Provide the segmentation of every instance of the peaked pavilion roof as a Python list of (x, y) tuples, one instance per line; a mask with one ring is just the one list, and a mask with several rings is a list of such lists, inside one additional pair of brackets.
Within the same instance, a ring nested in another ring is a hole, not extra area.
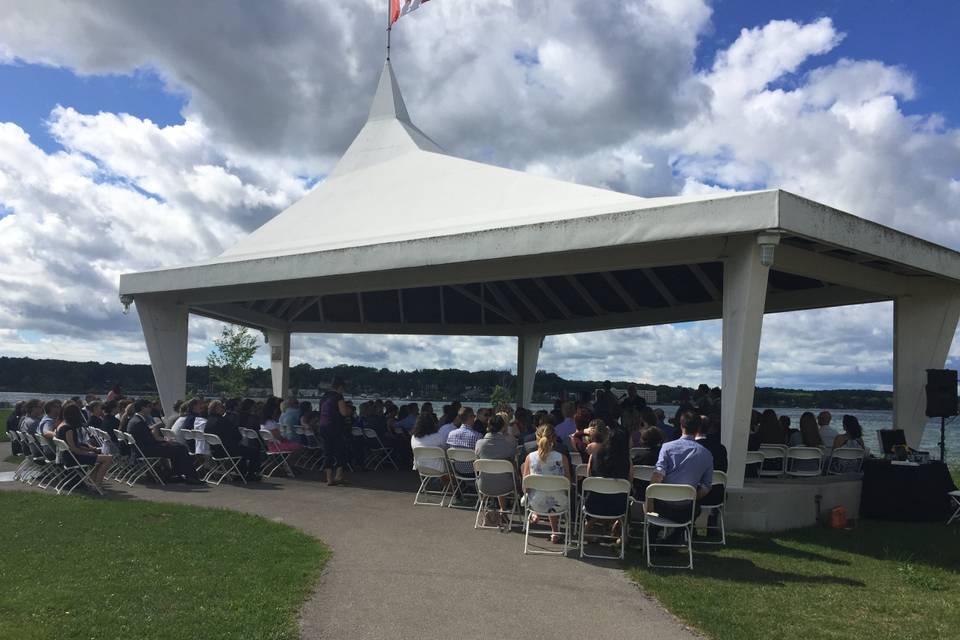
[(960, 253), (780, 190), (698, 196), (647, 198), (556, 180), (450, 156), (411, 122), (390, 63), (385, 63), (366, 122), (329, 176), (307, 195), (215, 258), (191, 265), (127, 274), (120, 279), (121, 296), (163, 296), (188, 306), (192, 313), (266, 329), (324, 332), (495, 334), (515, 335), (528, 330), (547, 334), (719, 317), (726, 242), (735, 235), (774, 233), (780, 244), (770, 276), (767, 312), (887, 300), (905, 294), (916, 279), (960, 281)]

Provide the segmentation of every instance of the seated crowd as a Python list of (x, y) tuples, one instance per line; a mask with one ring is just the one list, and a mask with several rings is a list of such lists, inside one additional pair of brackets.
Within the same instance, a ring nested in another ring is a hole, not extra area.
[[(454, 401), (436, 413), (431, 402), (398, 405), (389, 400), (368, 400), (356, 407), (344, 397), (345, 382), (337, 378), (315, 408), (311, 402), (271, 397), (261, 400), (234, 398), (209, 400), (199, 397), (175, 403), (176, 415), (164, 416), (158, 400), (125, 398), (118, 388), (111, 391), (103, 402), (97, 398), (20, 402), (8, 420), (7, 429), (64, 440), (79, 462), (93, 466), (92, 479), (100, 486), (115, 456), (130, 455), (129, 445), (116, 432), (130, 433), (144, 456), (166, 459), (164, 480), (199, 484), (199, 459), (225, 451), (211, 451), (205, 442), (186, 440), (182, 432), (192, 430), (219, 436), (227, 453), (240, 459), (238, 467), (247, 480), (257, 480), (268, 453), (284, 452), (293, 465), (311, 443), (322, 448), (325, 479), (330, 486), (346, 484), (344, 469), (364, 466), (368, 438), (356, 435), (371, 430), (378, 445), (391, 451), (397, 462), (411, 464), (413, 447), (470, 448), (478, 458), (516, 460), (517, 448), (529, 443), (520, 474), (562, 475), (572, 480), (576, 470), (571, 455), (586, 463), (587, 475), (632, 479), (633, 465), (655, 466), (654, 482), (685, 481), (705, 496), (711, 490), (713, 470), (727, 471), (727, 452), (720, 440), (720, 390), (702, 385), (690, 396), (685, 396), (670, 420), (661, 409), (650, 408), (631, 384), (623, 400), (612, 394), (609, 383), (592, 395), (557, 400), (552, 411), (534, 411), (508, 406), (474, 409)], [(771, 411), (754, 412), (748, 449), (757, 450), (763, 443), (831, 448), (864, 447), (861, 427), (854, 416), (844, 416), (841, 435), (832, 429), (830, 412), (802, 414), (798, 430)], [(529, 498), (549, 513), (551, 496), (532, 494)], [(250, 429), (262, 435), (263, 442), (245, 439), (240, 429)], [(108, 440), (101, 443), (91, 436), (90, 426), (106, 432)], [(598, 495), (594, 513), (604, 513), (603, 497)], [(164, 436), (160, 428), (170, 430), (174, 437)]]

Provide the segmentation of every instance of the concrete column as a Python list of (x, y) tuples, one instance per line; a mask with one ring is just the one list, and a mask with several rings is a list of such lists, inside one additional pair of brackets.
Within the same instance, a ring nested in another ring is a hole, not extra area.
[(750, 416), (752, 411), (769, 268), (760, 263), (760, 246), (755, 235), (732, 239), (728, 246), (728, 255), (724, 264), (722, 312), (722, 392), (721, 415), (722, 441), (729, 454), (728, 487), (737, 488), (743, 487), (745, 460), (748, 445)]
[(162, 407), (166, 415), (174, 415), (174, 402), (184, 399), (186, 388), (187, 345), (188, 331), (188, 312), (187, 307), (168, 298), (144, 296), (138, 296), (134, 301), (143, 332)]
[(531, 405), (539, 352), (544, 339), (544, 335), (523, 335), (518, 337), (517, 377), (516, 392), (516, 401), (518, 405), (527, 408)]
[(267, 333), (269, 344), (272, 380), (272, 390), (274, 397), (285, 398), (289, 392), (290, 346), (290, 332), (271, 330)]
[(929, 284), (914, 287), (909, 295), (898, 298), (894, 301), (894, 345), (893, 349), (894, 387), (894, 428), (904, 429), (908, 445), (918, 449), (926, 420), (925, 414), (926, 402), (926, 369), (943, 369), (960, 317), (960, 288)]

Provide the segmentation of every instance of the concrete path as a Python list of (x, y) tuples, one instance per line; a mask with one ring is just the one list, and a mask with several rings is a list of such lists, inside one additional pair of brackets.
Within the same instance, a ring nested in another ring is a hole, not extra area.
[[(301, 636), (308, 639), (353, 640), (433, 638), (484, 639), (515, 637), (523, 640), (613, 638), (668, 640), (698, 638), (632, 583), (615, 562), (585, 561), (574, 558), (524, 556), (522, 534), (473, 529), (473, 511), (412, 505), (415, 476), (410, 472), (353, 473), (350, 487), (328, 487), (314, 476), (294, 479), (279, 478), (245, 486), (159, 488), (147, 485), (109, 489), (108, 495), (130, 494), (143, 499), (228, 508), (256, 514), (294, 526), (325, 541), (335, 552), (318, 586), (305, 605), (301, 617)], [(0, 489), (31, 489), (17, 482), (4, 482)], [(8, 464), (0, 463), (0, 471), (11, 470)]]

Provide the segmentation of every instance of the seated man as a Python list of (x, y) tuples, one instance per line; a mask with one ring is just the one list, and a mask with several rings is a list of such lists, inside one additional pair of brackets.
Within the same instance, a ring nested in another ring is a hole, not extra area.
[(191, 457), (185, 445), (176, 443), (157, 440), (151, 427), (152, 419), (150, 414), (152, 402), (143, 398), (134, 402), (134, 414), (128, 422), (126, 431), (133, 437), (144, 456), (167, 458), (170, 462), (172, 469), (172, 476), (182, 476), (188, 484), (203, 484), (197, 474)]
[[(709, 450), (695, 441), (701, 429), (701, 417), (689, 410), (683, 412), (680, 417), (681, 437), (663, 445), (650, 483), (684, 484), (694, 487), (698, 499), (706, 497), (710, 492), (712, 487), (714, 463), (713, 457)], [(683, 522), (689, 518), (690, 504), (672, 503), (656, 500), (653, 505), (647, 505), (647, 509), (668, 519)], [(682, 534), (678, 528), (670, 537), (674, 538)], [(700, 514), (698, 507), (696, 515)]]
[[(248, 480), (260, 480), (259, 471), (263, 462), (264, 452), (259, 448), (245, 445), (239, 429), (239, 419), (237, 415), (240, 399), (232, 398), (223, 403), (216, 399), (209, 404), (207, 423), (204, 432), (219, 436), (224, 446), (215, 449), (225, 449), (232, 456), (238, 456), (242, 458), (238, 466), (240, 470)], [(222, 450), (212, 452), (218, 456), (224, 454)]]

